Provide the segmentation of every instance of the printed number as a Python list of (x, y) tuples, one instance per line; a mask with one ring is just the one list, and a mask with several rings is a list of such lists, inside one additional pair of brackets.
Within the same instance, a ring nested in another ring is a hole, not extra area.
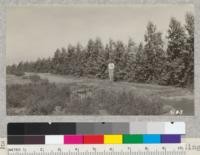
[(183, 110), (171, 110), (170, 113), (172, 115), (183, 115)]

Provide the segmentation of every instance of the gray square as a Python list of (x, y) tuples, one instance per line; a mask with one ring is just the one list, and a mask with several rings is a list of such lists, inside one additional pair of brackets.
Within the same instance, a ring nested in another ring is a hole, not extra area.
[(94, 133), (94, 124), (92, 123), (77, 123), (76, 126), (76, 134), (90, 134)]
[(129, 131), (130, 129), (130, 134), (146, 134), (147, 132), (147, 130), (146, 123), (142, 122), (131, 122), (130, 124)]
[(112, 130), (112, 123), (94, 123), (94, 134), (111, 134)]
[(113, 123), (112, 128), (112, 133), (115, 134), (128, 134), (129, 132), (129, 123)]

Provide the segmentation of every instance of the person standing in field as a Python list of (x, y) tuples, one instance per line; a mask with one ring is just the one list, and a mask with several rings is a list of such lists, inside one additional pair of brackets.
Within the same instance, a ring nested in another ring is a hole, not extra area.
[(114, 81), (114, 70), (115, 66), (114, 63), (109, 63), (108, 66), (109, 77), (110, 81)]

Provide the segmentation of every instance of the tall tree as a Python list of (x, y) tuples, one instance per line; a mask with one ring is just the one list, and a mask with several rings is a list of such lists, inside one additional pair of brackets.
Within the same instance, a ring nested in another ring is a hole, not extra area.
[(165, 72), (168, 73), (164, 76), (166, 83), (166, 84), (175, 85), (181, 86), (183, 83), (184, 71), (186, 66), (185, 65), (185, 59), (184, 61), (185, 56), (185, 52), (186, 52), (185, 48), (186, 40), (186, 36), (184, 28), (179, 21), (178, 22), (175, 18), (171, 18), (167, 37), (168, 41), (167, 54), (167, 60)]
[(97, 60), (96, 62), (97, 68), (96, 72), (97, 70), (96, 77), (98, 77), (103, 79), (107, 78), (107, 74), (106, 73), (108, 61), (109, 58), (108, 51), (106, 51), (103, 45), (101, 40), (98, 37), (95, 42), (95, 49), (97, 53)]
[(114, 50), (114, 57), (113, 55), (115, 67), (115, 80), (124, 80), (124, 77), (125, 79), (127, 73), (126, 72), (125, 70), (126, 68), (127, 57), (125, 56), (126, 54), (125, 55), (126, 50), (125, 46), (122, 41), (118, 41), (115, 43)]
[(95, 51), (95, 41), (91, 39), (88, 41), (87, 47), (87, 51), (86, 55), (87, 61), (85, 71), (87, 75), (91, 76), (95, 76), (96, 75), (97, 65), (96, 67), (97, 55), (97, 51)]
[(60, 70), (60, 74), (66, 74), (68, 70), (67, 65), (66, 65), (68, 61), (68, 57), (67, 50), (63, 47), (62, 49), (61, 47), (60, 56), (60, 62), (59, 60), (60, 65), (59, 66)]
[(68, 57), (67, 55), (68, 69), (69, 69), (68, 73), (72, 75), (75, 74), (76, 66), (76, 47), (72, 46), (73, 45), (68, 45)]
[(186, 41), (186, 50), (187, 52), (185, 54), (185, 67), (186, 65), (185, 69), (185, 72), (183, 80), (183, 84), (186, 85), (192, 85), (193, 87), (194, 81), (194, 15), (191, 13), (187, 13), (185, 17), (186, 24), (185, 25), (186, 33), (187, 31), (186, 38), (187, 38)]
[(77, 43), (76, 48), (76, 63), (75, 74), (78, 76), (83, 76), (84, 64), (84, 63), (88, 61), (84, 59), (85, 55), (85, 53), (81, 44), (79, 43)]
[(52, 72), (56, 73), (60, 73), (60, 65), (61, 53), (60, 49), (57, 49), (54, 54), (53, 60), (52, 64), (53, 62), (53, 65), (54, 71)]
[(156, 25), (155, 25), (151, 22), (149, 22), (147, 26), (147, 30), (145, 36), (144, 55), (146, 63), (145, 64), (145, 73), (144, 78), (145, 78), (147, 82), (154, 82), (159, 81), (162, 70), (164, 54), (163, 46), (164, 44), (162, 39), (162, 35), (161, 33), (157, 31)]
[(145, 82), (146, 80), (145, 76), (143, 76), (147, 73), (145, 73), (146, 69), (146, 65), (145, 67), (146, 62), (144, 52), (144, 47), (142, 43), (140, 43), (138, 47), (138, 51), (137, 49), (135, 64), (136, 62), (135, 73), (135, 81), (138, 82)]
[(127, 49), (124, 56), (126, 58), (124, 59), (126, 62), (126, 69), (125, 67), (126, 76), (125, 78), (129, 81), (135, 81), (136, 75), (135, 68), (136, 70), (136, 57), (138, 48), (135, 42), (130, 38), (128, 41)]

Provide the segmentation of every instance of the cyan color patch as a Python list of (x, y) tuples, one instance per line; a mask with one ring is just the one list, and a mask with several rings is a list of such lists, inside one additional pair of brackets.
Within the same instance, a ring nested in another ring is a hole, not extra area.
[(143, 143), (161, 143), (161, 136), (158, 134), (150, 134), (146, 135), (143, 135)]

